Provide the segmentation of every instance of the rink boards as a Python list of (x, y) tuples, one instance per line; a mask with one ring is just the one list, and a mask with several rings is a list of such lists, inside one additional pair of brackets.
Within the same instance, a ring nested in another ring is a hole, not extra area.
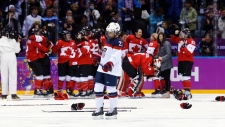
[[(192, 82), (192, 92), (197, 94), (206, 93), (210, 93), (214, 94), (219, 93), (225, 93), (225, 84), (224, 86), (225, 80), (224, 74), (225, 68), (225, 57), (218, 57), (212, 58), (208, 57), (206, 58), (200, 57), (196, 57), (195, 60), (194, 65), (192, 69), (192, 74), (191, 78)], [(33, 81), (34, 77), (32, 70), (27, 65), (27, 63), (26, 59), (22, 58), (18, 58), (18, 82), (17, 86), (19, 95), (20, 94), (28, 94), (33, 93), (34, 83)], [(178, 70), (177, 65), (177, 58), (173, 58), (173, 62), (174, 66), (172, 70), (171, 71), (171, 85), (175, 88), (182, 88), (182, 85), (177, 74)], [(51, 74), (54, 86), (54, 89), (57, 89), (57, 82), (58, 78), (57, 73), (57, 59), (52, 57), (51, 62)], [(147, 80), (145, 80), (145, 83), (143, 88), (145, 93), (151, 93), (153, 90), (153, 83), (151, 79)]]

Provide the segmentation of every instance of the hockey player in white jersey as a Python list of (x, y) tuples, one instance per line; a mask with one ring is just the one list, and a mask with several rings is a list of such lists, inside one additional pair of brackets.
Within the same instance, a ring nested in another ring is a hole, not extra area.
[(96, 111), (92, 113), (93, 119), (103, 119), (104, 112), (103, 111), (103, 107), (104, 95), (103, 90), (105, 85), (109, 96), (110, 110), (105, 114), (105, 118), (108, 119), (116, 119), (117, 117), (117, 105), (118, 99), (116, 87), (117, 81), (119, 76), (121, 76), (122, 70), (121, 64), (122, 60), (122, 55), (123, 41), (118, 37), (120, 34), (120, 27), (118, 23), (114, 23), (112, 22), (106, 27), (106, 31), (107, 41), (105, 45), (104, 46), (100, 60), (101, 61), (98, 61), (99, 65), (95, 78), (95, 85), (94, 89), (96, 97), (96, 106), (97, 110)]
[(11, 95), (12, 99), (19, 99), (19, 98), (16, 93), (17, 91), (17, 63), (16, 54), (14, 53), (19, 53), (20, 49), (20, 42), (16, 42), (19, 40), (17, 35), (16, 35), (15, 31), (12, 30), (11, 27), (7, 26), (3, 29), (2, 34), (3, 35), (1, 39), (0, 38), (0, 43), (1, 65), (1, 71), (2, 89), (2, 99), (7, 99), (8, 92), (8, 88)]

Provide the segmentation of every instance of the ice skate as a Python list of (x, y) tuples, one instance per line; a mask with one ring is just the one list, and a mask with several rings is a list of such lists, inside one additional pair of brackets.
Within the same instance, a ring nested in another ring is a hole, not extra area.
[(191, 95), (190, 89), (184, 89), (184, 94), (183, 92), (184, 95), (187, 99), (188, 100), (192, 98), (192, 93)]
[(40, 98), (47, 97), (47, 93), (45, 91), (44, 93), (42, 89), (35, 89), (34, 92), (34, 98)]
[(73, 93), (74, 92), (69, 89), (67, 89), (66, 92), (69, 96), (73, 97), (77, 96)]
[(21, 98), (16, 95), (17, 94), (12, 94), (11, 97), (13, 100), (17, 100)]
[(2, 96), (2, 100), (6, 100), (7, 99), (7, 95), (2, 95), (1, 98)]
[(76, 97), (80, 97), (82, 93), (82, 91), (78, 91), (78, 93), (74, 96)]
[(54, 90), (53, 89), (49, 89), (47, 90), (47, 94), (49, 97), (53, 97), (54, 95)]
[(151, 95), (152, 98), (158, 98), (162, 97), (162, 94), (161, 94), (159, 89), (156, 89)]
[(108, 112), (105, 114), (105, 118), (108, 119), (117, 119), (117, 113), (118, 115), (117, 108), (113, 108), (115, 109), (112, 109)]
[(103, 117), (104, 114), (103, 107), (100, 107), (100, 108), (96, 110), (96, 111), (92, 113), (92, 116), (94, 120), (100, 119), (104, 119), (104, 115)]

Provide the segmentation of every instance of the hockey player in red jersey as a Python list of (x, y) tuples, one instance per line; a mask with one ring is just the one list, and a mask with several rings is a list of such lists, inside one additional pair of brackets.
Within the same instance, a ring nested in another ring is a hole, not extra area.
[[(99, 57), (101, 53), (102, 45), (102, 44), (100, 40), (101, 34), (101, 30), (99, 29), (92, 29), (92, 32), (91, 33), (89, 42), (92, 46), (91, 52), (93, 61), (95, 59), (93, 58)], [(91, 95), (94, 91), (94, 78), (96, 74), (98, 66), (97, 66), (93, 64), (98, 64), (93, 62), (92, 67), (92, 71), (91, 75), (88, 76), (88, 82), (90, 93)]]
[(103, 112), (104, 98), (104, 89), (105, 85), (109, 96), (110, 108), (110, 109), (105, 115), (106, 119), (116, 119), (117, 117), (117, 109), (118, 97), (116, 87), (117, 81), (119, 76), (121, 76), (122, 72), (121, 63), (122, 65), (122, 58), (121, 60), (122, 54), (123, 43), (122, 41), (119, 37), (120, 33), (120, 27), (118, 23), (111, 22), (106, 28), (106, 32), (107, 40), (105, 45), (104, 46), (101, 57), (100, 58), (98, 69), (95, 78), (95, 85), (94, 89), (96, 97), (95, 99), (96, 103), (96, 111), (92, 113), (93, 119), (103, 119), (104, 111)]
[[(130, 77), (125, 73), (127, 72), (122, 71), (122, 73), (121, 77), (120, 77), (117, 85), (117, 89), (119, 93), (119, 96), (122, 97), (126, 96), (126, 92), (128, 87), (130, 83)], [(126, 42), (127, 36), (128, 35), (124, 32), (123, 31), (120, 35), (120, 37), (122, 40), (124, 44), (122, 52), (122, 58), (123, 60), (128, 52), (128, 43)]]
[(43, 37), (39, 35), (39, 30), (35, 28), (34, 27), (31, 31), (31, 35), (32, 34), (27, 42), (26, 58), (27, 58), (30, 69), (31, 67), (33, 71), (36, 76), (35, 83), (34, 97), (38, 97), (48, 95), (42, 90), (43, 80), (44, 70), (43, 70), (41, 62), (39, 58), (40, 58), (39, 50), (46, 53), (50, 52), (50, 50), (40, 43), (43, 41)]
[(180, 100), (184, 100), (191, 99), (192, 97), (190, 89), (191, 91), (191, 72), (194, 60), (194, 52), (196, 45), (196, 44), (192, 37), (191, 36), (190, 31), (188, 28), (184, 28), (179, 34), (179, 31), (177, 30), (175, 31), (175, 35), (172, 35), (171, 38), (171, 42), (177, 43), (178, 45), (178, 74), (184, 88), (184, 92), (181, 93), (177, 95), (175, 95), (176, 98)]
[(131, 97), (142, 97), (141, 90), (142, 90), (143, 80), (143, 75), (147, 75), (145, 76), (150, 77), (154, 76), (155, 70), (155, 69), (153, 66), (153, 58), (152, 54), (146, 53), (137, 53), (133, 54), (127, 54), (127, 55), (123, 60), (122, 67), (123, 69), (132, 79), (130, 86), (128, 90), (128, 95)]
[(93, 88), (93, 86), (90, 86), (88, 80), (88, 76), (90, 76), (92, 72), (92, 56), (91, 52), (92, 46), (90, 42), (88, 42), (83, 30), (78, 33), (77, 45), (78, 61), (78, 72), (76, 76), (77, 78), (77, 84), (78, 94), (75, 96), (80, 96), (85, 97), (83, 96), (88, 96)]
[(41, 40), (41, 44), (47, 48), (49, 48), (50, 52), (48, 53), (42, 52), (44, 51), (39, 50), (39, 58), (41, 65), (42, 63), (43, 73), (43, 84), (44, 88), (47, 92), (48, 95), (53, 96), (54, 91), (51, 75), (50, 59), (49, 56), (50, 55), (52, 51), (51, 51), (53, 46), (54, 46), (52, 42), (46, 38), (47, 36), (47, 31), (43, 30), (42, 29), (41, 33), (43, 40), (42, 42)]
[(145, 39), (143, 38), (142, 37), (142, 31), (141, 29), (137, 29), (135, 33), (134, 34), (130, 34), (127, 38), (126, 42), (128, 43), (128, 53), (131, 54), (143, 52), (145, 52), (148, 46), (148, 45)]
[(71, 77), (69, 71), (69, 61), (71, 53), (74, 52), (72, 48), (75, 44), (75, 41), (71, 39), (71, 35), (70, 32), (65, 30), (66, 31), (62, 31), (61, 35), (61, 39), (59, 40), (58, 41), (54, 47), (53, 46), (52, 52), (58, 54), (58, 77), (59, 75), (58, 84), (58, 92), (63, 92), (63, 88), (64, 80), (66, 80), (66, 92), (71, 96), (73, 96), (73, 94), (70, 90), (70, 81)]

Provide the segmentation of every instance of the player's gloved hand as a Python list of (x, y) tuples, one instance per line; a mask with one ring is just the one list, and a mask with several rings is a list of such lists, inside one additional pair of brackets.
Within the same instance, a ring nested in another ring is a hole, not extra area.
[(214, 99), (217, 101), (225, 101), (225, 96), (218, 96)]
[(71, 110), (82, 110), (85, 105), (85, 103), (73, 103), (71, 106)]
[(51, 54), (52, 53), (52, 49), (51, 48), (49, 49), (48, 50), (47, 54)]
[(113, 63), (109, 61), (110, 62), (108, 62), (102, 67), (103, 71), (108, 72), (108, 71), (112, 71)]
[(193, 106), (191, 104), (187, 103), (181, 103), (180, 106), (182, 109), (189, 109)]
[(98, 63), (100, 63), (101, 57), (100, 55), (96, 55), (93, 59), (92, 61), (94, 66), (97, 66)]

